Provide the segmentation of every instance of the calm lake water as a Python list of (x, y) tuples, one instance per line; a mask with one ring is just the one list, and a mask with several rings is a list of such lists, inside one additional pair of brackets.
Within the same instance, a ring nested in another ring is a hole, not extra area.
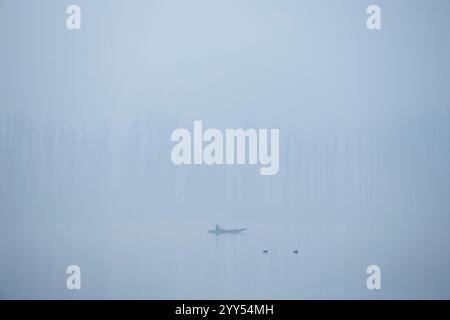
[[(443, 247), (448, 236), (444, 227), (393, 227), (328, 225), (260, 224), (244, 226), (250, 229), (242, 235), (225, 234), (217, 236), (206, 231), (214, 225), (195, 223), (169, 223), (151, 224), (134, 222), (130, 223), (80, 224), (13, 224), (1, 226), (0, 294), (1, 298), (51, 298), (78, 299), (82, 298), (145, 299), (250, 299), (367, 298), (449, 298), (448, 282), (449, 252)], [(82, 291), (68, 291), (65, 286), (66, 277), (65, 270), (70, 263), (80, 265), (82, 274)], [(382, 272), (382, 290), (370, 291), (366, 289), (366, 267), (371, 264), (380, 265)], [(294, 254), (292, 250), (299, 250), (299, 254)]]

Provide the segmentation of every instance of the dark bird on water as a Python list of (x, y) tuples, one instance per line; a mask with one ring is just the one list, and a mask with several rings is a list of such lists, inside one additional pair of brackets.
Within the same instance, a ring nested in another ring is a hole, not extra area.
[(298, 254), (298, 250), (294, 250), (293, 252), (294, 254)]
[(268, 250), (266, 249), (262, 251), (263, 253), (267, 254), (268, 252)]

